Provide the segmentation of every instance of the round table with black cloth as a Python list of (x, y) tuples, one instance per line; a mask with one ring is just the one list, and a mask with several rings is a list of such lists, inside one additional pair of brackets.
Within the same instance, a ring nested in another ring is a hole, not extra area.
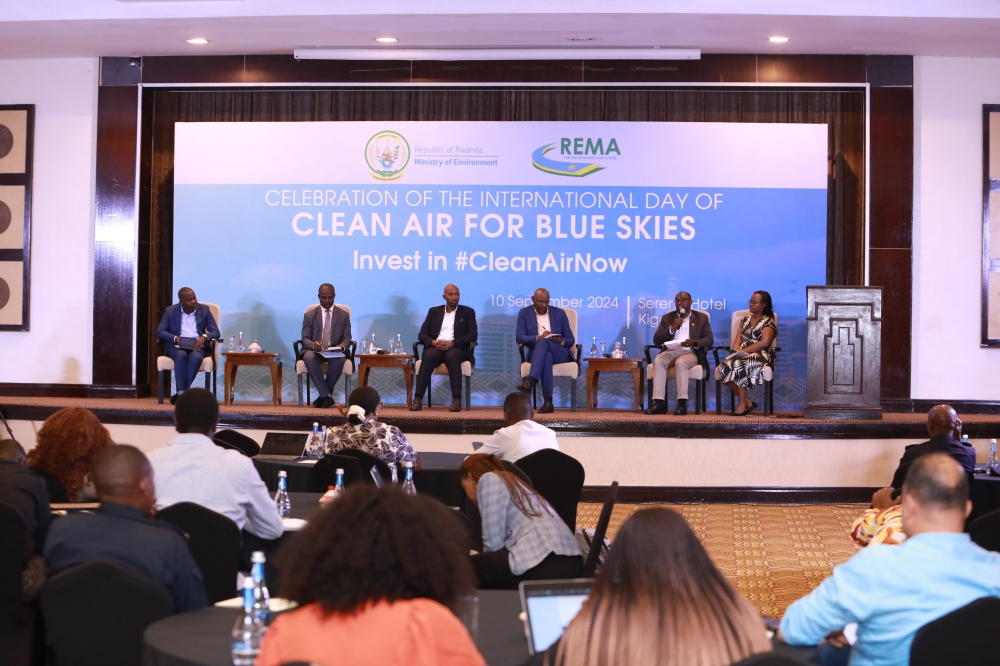
[[(970, 498), (974, 505), (967, 523), (981, 516), (996, 510), (1000, 510), (1000, 475), (986, 474), (974, 474), (970, 490)], [(985, 468), (984, 464), (976, 464), (977, 470)]]
[[(465, 496), (461, 486), (459, 468), (468, 454), (439, 452), (423, 452), (418, 454), (422, 468), (414, 474), (414, 480), (418, 493), (425, 494), (435, 497), (449, 506), (462, 506)], [(262, 479), (272, 493), (277, 489), (278, 471), (287, 472), (287, 487), (290, 492), (308, 492), (313, 463), (296, 460), (255, 459), (254, 463)]]
[[(210, 607), (203, 609), (169, 617), (150, 625), (145, 632), (143, 666), (231, 666), (231, 631), (239, 613), (238, 609)], [(518, 591), (481, 590), (477, 594), (480, 600), (478, 648), (490, 666), (512, 666), (523, 663), (528, 657), (527, 643), (522, 622), (518, 617), (521, 610)]]

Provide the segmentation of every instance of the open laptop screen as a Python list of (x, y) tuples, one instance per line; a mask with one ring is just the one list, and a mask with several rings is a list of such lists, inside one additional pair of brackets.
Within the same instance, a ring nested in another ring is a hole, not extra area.
[(573, 579), (552, 581), (525, 581), (520, 584), (522, 610), (526, 613), (529, 648), (529, 653), (534, 654), (543, 652), (559, 639), (568, 625), (577, 614), (589, 594), (594, 579)]

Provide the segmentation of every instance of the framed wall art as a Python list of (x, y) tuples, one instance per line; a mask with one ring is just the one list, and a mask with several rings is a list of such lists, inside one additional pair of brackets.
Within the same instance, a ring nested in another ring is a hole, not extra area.
[(30, 222), (31, 216), (33, 133), (35, 105), (0, 105), (0, 331), (28, 331), (30, 322)]

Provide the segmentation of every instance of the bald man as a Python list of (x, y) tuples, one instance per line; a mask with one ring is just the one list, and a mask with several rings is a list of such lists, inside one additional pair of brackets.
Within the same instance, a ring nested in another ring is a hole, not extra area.
[(429, 308), (417, 339), (424, 345), (411, 411), (421, 411), (424, 391), (429, 389), (432, 372), (443, 363), (448, 371), (452, 395), (451, 412), (461, 412), (462, 382), (461, 364), (467, 360), (474, 365), (474, 344), (479, 339), (475, 312), (472, 308), (460, 305), (460, 290), (455, 284), (447, 284), (442, 295), (446, 305)]
[(166, 343), (164, 354), (174, 361), (176, 392), (170, 399), (171, 404), (176, 404), (177, 397), (188, 389), (199, 371), (205, 356), (213, 354), (209, 341), (220, 339), (221, 333), (209, 307), (198, 302), (195, 292), (190, 287), (183, 287), (178, 292), (179, 303), (167, 307), (156, 332), (156, 337)]
[(553, 380), (552, 369), (555, 364), (565, 363), (573, 360), (573, 350), (575, 339), (566, 314), (562, 309), (549, 306), (550, 295), (547, 289), (538, 288), (532, 296), (532, 305), (519, 311), (516, 328), (516, 341), (530, 350), (530, 367), (529, 376), (516, 388), (525, 393), (531, 394), (537, 384), (541, 383), (543, 392), (544, 402), (538, 413), (552, 413), (554, 409), (553, 400)]
[(933, 407), (929, 412), (927, 418), (927, 429), (930, 439), (923, 443), (907, 446), (890, 485), (897, 493), (903, 486), (907, 471), (914, 461), (924, 455), (934, 452), (941, 452), (952, 456), (962, 467), (967, 474), (972, 475), (976, 461), (976, 454), (973, 448), (960, 442), (962, 422), (953, 408), (945, 404)]
[[(913, 461), (902, 487), (901, 509), (903, 528), (909, 538), (898, 546), (876, 546), (863, 549), (841, 565), (811, 593), (789, 606), (780, 624), (779, 638), (795, 645), (816, 645), (827, 638), (828, 645), (850, 651), (851, 666), (908, 666), (914, 635), (922, 626), (980, 598), (1000, 596), (1000, 554), (984, 550), (972, 542), (963, 525), (971, 510), (967, 475), (957, 462), (946, 453), (934, 452)], [(857, 643), (849, 649), (842, 629), (857, 622)]]
[(205, 607), (207, 602), (201, 573), (193, 559), (182, 531), (173, 525), (155, 519), (156, 491), (152, 467), (144, 454), (132, 445), (116, 445), (101, 450), (95, 457), (93, 465), (93, 478), (101, 506), (92, 513), (73, 513), (53, 523), (45, 545), (44, 557), (48, 571), (52, 574), (97, 559), (111, 560), (127, 567), (165, 586), (173, 596), (177, 613)]

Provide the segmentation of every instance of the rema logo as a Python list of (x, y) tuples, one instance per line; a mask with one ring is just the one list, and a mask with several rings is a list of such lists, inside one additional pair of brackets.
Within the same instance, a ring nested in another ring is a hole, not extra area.
[[(556, 175), (578, 177), (583, 177), (607, 168), (600, 163), (581, 160), (571, 161), (552, 160), (548, 155), (557, 149), (557, 144), (552, 143), (540, 147), (532, 153), (532, 163), (535, 168)], [(614, 160), (616, 156), (621, 157), (621, 152), (616, 139), (612, 137), (606, 141), (602, 138), (567, 138), (563, 137), (558, 145), (560, 156), (576, 157), (585, 157), (591, 156), (602, 161)]]

